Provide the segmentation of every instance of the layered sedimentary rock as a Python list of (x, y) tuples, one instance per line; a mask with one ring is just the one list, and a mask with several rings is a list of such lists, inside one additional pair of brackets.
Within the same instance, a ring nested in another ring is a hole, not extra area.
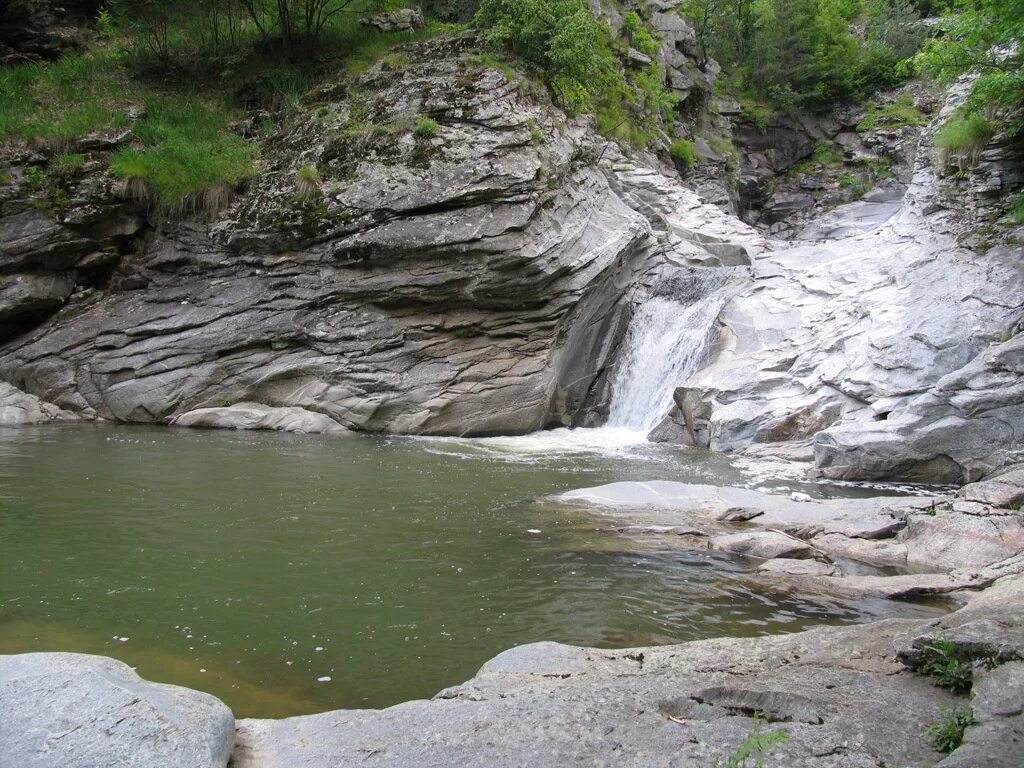
[[(244, 402), (309, 411), (349, 429), (414, 433), (479, 434), (522, 432), (574, 422), (594, 398), (590, 389), (614, 360), (635, 293), (668, 269), (686, 278), (687, 270), (747, 258), (743, 240), (756, 247), (754, 233), (662, 175), (630, 164), (585, 124), (569, 121), (535, 87), (479, 63), (472, 38), (447, 38), (407, 47), (396, 60), (387, 59), (353, 84), (328, 87), (310, 95), (307, 109), (268, 143), (259, 179), (211, 226), (193, 223), (168, 226), (111, 277), (109, 290), (77, 297), (51, 319), (6, 345), (0, 353), (0, 376), (22, 389), (81, 415), (124, 421), (199, 423), (186, 413)], [(32, 231), (31, 253), (58, 252), (73, 270), (70, 225), (47, 220)], [(24, 246), (7, 259), (25, 263)]]

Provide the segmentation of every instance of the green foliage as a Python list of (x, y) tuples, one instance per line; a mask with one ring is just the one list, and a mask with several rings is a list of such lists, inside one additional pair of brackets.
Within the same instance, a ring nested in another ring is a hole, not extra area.
[[(657, 135), (662, 124), (678, 103), (678, 99), (666, 89), (663, 70), (656, 63), (638, 72), (626, 72), (617, 57), (615, 39), (607, 25), (593, 15), (586, 0), (483, 0), (476, 17), (477, 24), (483, 29), (486, 43), (490, 46), (512, 51), (536, 67), (543, 81), (559, 104), (571, 113), (591, 112), (595, 114), (599, 132), (608, 137), (642, 147)], [(629, 34), (646, 45), (641, 20), (637, 17), (629, 22), (636, 31)], [(644, 30), (652, 45), (657, 46), (652, 36)]]
[(430, 139), (436, 137), (439, 131), (439, 126), (437, 122), (427, 117), (420, 117), (417, 121), (413, 131), (414, 135), (420, 138)]
[(753, 759), (753, 768), (763, 768), (765, 758), (773, 752), (776, 746), (788, 742), (789, 736), (786, 731), (763, 731), (761, 719), (755, 716), (753, 729), (747, 738), (725, 762), (716, 759), (712, 768), (748, 768), (751, 764), (747, 762)]
[(904, 60), (919, 49), (927, 30), (917, 22), (918, 12), (909, 0), (685, 0), (680, 11), (696, 30), (702, 65), (714, 56), (738, 82), (741, 90), (756, 92), (777, 106), (823, 109), (839, 101), (861, 98), (873, 90), (896, 83), (908, 72)]
[(691, 170), (696, 163), (696, 154), (694, 142), (686, 139), (677, 139), (670, 144), (670, 154), (673, 159), (681, 170)]
[(67, 55), (53, 63), (30, 63), (0, 68), (0, 139), (17, 139), (60, 146), (77, 137), (123, 128), (129, 120), (122, 107), (128, 90), (115, 63), (107, 54)]
[(795, 164), (791, 169), (794, 173), (807, 171), (819, 165), (827, 169), (842, 167), (844, 158), (842, 150), (835, 144), (829, 141), (821, 141), (816, 144), (810, 157)]
[(1019, 41), (1024, 40), (1024, 4), (1016, 0), (955, 0), (942, 18), (938, 34), (927, 42), (923, 50), (914, 59), (915, 66), (922, 72), (944, 83), (951, 82), (967, 71), (975, 70), (981, 73), (965, 106), (965, 113), (981, 115), (994, 108), (1000, 112), (999, 125), (1012, 136), (1024, 129), (1024, 51)]
[(942, 707), (941, 712), (941, 719), (931, 724), (926, 731), (926, 735), (931, 741), (932, 747), (937, 751), (944, 753), (949, 753), (957, 749), (962, 743), (965, 729), (976, 722), (970, 707), (953, 710)]
[(1019, 196), (1011, 202), (1007, 214), (1012, 225), (1017, 226), (1024, 224), (1024, 196)]
[(110, 171), (115, 177), (125, 180), (136, 195), (152, 200), (159, 209), (167, 213), (203, 210), (212, 213), (226, 201), (232, 189), (255, 173), (251, 149), (241, 138), (227, 131), (226, 114), (193, 99), (181, 98), (155, 98), (147, 102), (145, 118), (132, 129), (144, 149), (126, 148), (111, 156)]
[(922, 126), (928, 123), (927, 117), (914, 105), (912, 96), (905, 93), (900, 95), (894, 103), (880, 107), (873, 102), (868, 105), (868, 114), (857, 126), (858, 131), (865, 132), (873, 131), (883, 127)]
[(934, 143), (940, 150), (940, 159), (945, 164), (953, 161), (961, 171), (975, 165), (980, 151), (995, 133), (995, 127), (981, 114), (969, 112), (961, 112), (947, 120), (936, 133)]
[(632, 11), (625, 14), (623, 21), (630, 43), (634, 49), (650, 57), (656, 56), (660, 48), (660, 40), (657, 40), (645, 26), (637, 13)]
[(29, 166), (24, 172), (24, 177), (27, 184), (34, 190), (42, 189), (46, 183), (46, 173), (38, 166)]
[(540, 126), (535, 118), (529, 118), (527, 122), (527, 126), (530, 133), (531, 143), (535, 146), (539, 146), (543, 143), (545, 136), (543, 129)]
[(948, 634), (935, 634), (924, 649), (931, 654), (931, 659), (925, 668), (926, 673), (931, 676), (935, 684), (960, 694), (968, 692), (972, 684), (972, 673), (970, 665), (961, 660), (957, 655), (957, 648), (955, 643)]

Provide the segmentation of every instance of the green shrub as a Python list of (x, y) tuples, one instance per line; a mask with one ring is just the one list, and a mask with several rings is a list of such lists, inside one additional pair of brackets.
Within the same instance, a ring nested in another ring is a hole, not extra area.
[(34, 190), (40, 190), (46, 185), (46, 175), (42, 169), (38, 166), (28, 166), (24, 172), (24, 178), (29, 187)]
[(940, 160), (944, 165), (954, 161), (960, 170), (972, 167), (976, 164), (979, 153), (995, 133), (995, 128), (983, 115), (975, 113), (961, 113), (946, 121), (935, 135), (935, 145), (940, 149)]
[(976, 722), (970, 706), (955, 710), (951, 710), (947, 708), (941, 708), (941, 719), (931, 724), (926, 731), (926, 735), (931, 741), (932, 747), (937, 751), (944, 753), (949, 753), (957, 749), (962, 743), (965, 729)]
[(193, 99), (156, 98), (147, 102), (145, 118), (132, 129), (144, 149), (127, 148), (118, 151), (111, 158), (110, 171), (113, 176), (125, 180), (128, 190), (135, 196), (148, 199), (162, 212), (172, 214), (201, 210), (212, 214), (230, 198), (231, 191), (255, 173), (251, 149), (241, 138), (227, 131), (226, 114)]
[(882, 127), (922, 126), (927, 124), (927, 117), (914, 105), (912, 97), (908, 94), (901, 94), (894, 103), (879, 107), (873, 102), (869, 105), (868, 114), (857, 126), (858, 131), (865, 132), (873, 131)]
[(650, 57), (657, 56), (660, 46), (660, 41), (654, 38), (636, 12), (630, 11), (623, 18), (625, 28), (633, 48)]
[(594, 16), (587, 0), (482, 0), (476, 19), (488, 46), (509, 50), (533, 65), (556, 102), (571, 114), (594, 113), (599, 134), (642, 148), (659, 134), (679, 101), (665, 86), (664, 72), (657, 63), (636, 72), (626, 72), (615, 53), (622, 48), (605, 22)]
[(669, 150), (671, 156), (678, 166), (684, 170), (691, 170), (696, 163), (696, 154), (695, 145), (692, 140), (682, 139), (677, 139), (671, 143)]
[(962, 694), (970, 690), (973, 677), (970, 665), (958, 657), (956, 644), (948, 634), (941, 633), (932, 636), (929, 643), (924, 646), (924, 650), (930, 654), (931, 659), (925, 668), (926, 673), (932, 678), (936, 685), (946, 688), (955, 693)]
[(436, 137), (439, 132), (439, 126), (437, 122), (427, 117), (420, 117), (417, 121), (416, 125), (413, 131), (414, 135), (420, 138), (429, 139)]

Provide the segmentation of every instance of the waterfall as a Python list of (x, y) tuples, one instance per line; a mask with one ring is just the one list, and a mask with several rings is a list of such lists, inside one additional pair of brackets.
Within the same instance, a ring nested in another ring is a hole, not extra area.
[(717, 334), (716, 320), (724, 300), (718, 288), (721, 280), (701, 280), (688, 286), (684, 296), (678, 295), (679, 291), (667, 292), (664, 287), (641, 305), (635, 312), (622, 345), (623, 353), (618, 363), (611, 387), (611, 401), (606, 426), (648, 432), (660, 423), (672, 406), (674, 390), (706, 363), (709, 349)]

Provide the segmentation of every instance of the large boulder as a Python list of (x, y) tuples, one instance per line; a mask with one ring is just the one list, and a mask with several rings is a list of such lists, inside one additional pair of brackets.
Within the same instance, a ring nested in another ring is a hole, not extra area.
[(939, 482), (971, 482), (1024, 455), (1024, 334), (1019, 334), (1009, 341), (991, 346), (962, 368), (942, 378), (926, 392), (882, 421), (844, 423), (818, 434), (815, 444), (816, 461), (821, 475), (842, 479), (893, 478)]
[(212, 696), (183, 688), (144, 681), (126, 664), (102, 657), (65, 653), (35, 653), (0, 657), (0, 740), (3, 765), (21, 768), (225, 768), (234, 744), (234, 717), (228, 708)]

